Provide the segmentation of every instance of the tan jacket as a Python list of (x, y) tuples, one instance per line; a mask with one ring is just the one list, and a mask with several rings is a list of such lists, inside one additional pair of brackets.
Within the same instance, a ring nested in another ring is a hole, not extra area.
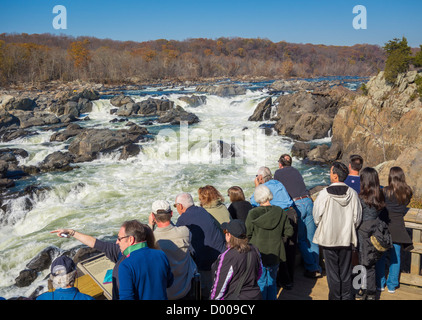
[(207, 210), (220, 224), (220, 225), (225, 222), (230, 222), (230, 214), (227, 208), (223, 203), (219, 202), (216, 202), (218, 203), (212, 205), (206, 206), (204, 204), (203, 208)]

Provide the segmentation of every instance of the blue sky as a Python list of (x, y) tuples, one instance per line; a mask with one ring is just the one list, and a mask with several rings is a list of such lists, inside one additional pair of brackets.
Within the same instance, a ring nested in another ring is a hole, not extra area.
[[(253, 0), (147, 0), (101, 0), (0, 0), (0, 33), (42, 33), (63, 34), (75, 36), (90, 36), (120, 40), (145, 41), (159, 39), (183, 40), (198, 37), (214, 39), (221, 37), (267, 38), (275, 42), (284, 41), (296, 43), (307, 43), (333, 45), (353, 45), (359, 43), (365, 43), (383, 45), (389, 40), (405, 36), (411, 46), (418, 47), (422, 42), (422, 20), (420, 16), (422, 9), (422, 0), (403, 0), (399, 1), (383, 0), (289, 0)], [(67, 11), (67, 30), (54, 30), (52, 23), (55, 16), (52, 11), (55, 5), (64, 5)], [(364, 5), (367, 11), (367, 29), (354, 30), (352, 23), (356, 15), (352, 11), (355, 5)]]

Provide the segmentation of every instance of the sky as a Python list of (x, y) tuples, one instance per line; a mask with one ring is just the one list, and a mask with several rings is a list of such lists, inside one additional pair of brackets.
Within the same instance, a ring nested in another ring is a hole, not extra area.
[[(406, 37), (410, 46), (417, 47), (422, 44), (422, 0), (403, 0), (399, 1), (383, 0), (252, 0), (101, 0), (0, 0), (0, 33), (41, 33), (62, 34), (74, 36), (90, 36), (125, 41), (129, 40), (139, 42), (158, 39), (177, 40), (185, 40), (191, 38), (200, 38), (217, 39), (222, 37), (262, 38), (277, 42), (306, 43), (332, 45), (376, 44), (382, 46), (391, 39)], [(53, 13), (53, 9), (57, 4), (66, 7), (66, 29), (54, 29), (53, 20), (64, 12)], [(355, 19), (362, 27), (362, 22), (366, 21), (366, 29), (357, 29), (352, 25)], [(353, 12), (353, 8), (358, 5), (364, 6), (366, 13), (366, 20), (363, 11)]]

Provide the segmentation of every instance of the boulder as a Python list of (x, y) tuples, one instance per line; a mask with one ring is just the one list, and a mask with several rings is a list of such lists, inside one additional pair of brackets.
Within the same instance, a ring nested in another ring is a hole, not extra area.
[(109, 100), (111, 104), (116, 107), (120, 107), (126, 104), (130, 103), (134, 103), (134, 101), (131, 97), (122, 95), (118, 95)]
[(157, 119), (158, 124), (159, 123), (169, 123), (173, 125), (176, 125), (181, 123), (182, 122), (186, 122), (190, 125), (199, 122), (199, 119), (195, 114), (188, 112), (181, 107), (180, 106), (176, 106), (176, 107), (168, 111), (163, 115)]
[(67, 152), (56, 151), (48, 155), (39, 165), (40, 170), (44, 172), (57, 171), (69, 171), (74, 169), (70, 165), (73, 161), (75, 157), (75, 156)]
[(26, 111), (28, 112), (23, 112), (15, 113), (15, 115), (19, 118), (20, 122), (20, 127), (24, 129), (27, 128), (35, 126), (42, 126), (47, 125), (56, 124), (60, 122), (60, 119), (55, 115), (51, 113), (47, 112), (39, 111), (41, 112), (35, 111)]
[(8, 169), (8, 165), (7, 161), (3, 160), (0, 160), (0, 177), (1, 179), (5, 177)]
[(307, 155), (307, 159), (313, 162), (321, 163), (325, 163), (328, 162), (325, 155), (326, 155), (326, 153), (329, 148), (329, 146), (324, 144), (325, 145), (319, 145), (314, 148), (310, 151), (309, 151)]
[(40, 272), (49, 268), (50, 268), (52, 262), (55, 258), (59, 256), (61, 251), (58, 247), (53, 246), (49, 246), (36, 255), (26, 266), (27, 269), (34, 270), (37, 272)]
[(50, 138), (50, 142), (57, 141), (61, 142), (65, 141), (70, 138), (75, 136), (80, 133), (82, 129), (78, 124), (74, 123), (68, 125), (65, 130), (59, 131), (52, 134)]
[(8, 129), (10, 130), (4, 129), (0, 129), (0, 141), (3, 142), (9, 142), (13, 140), (29, 136), (37, 135), (38, 133), (34, 131), (29, 131), (22, 129)]
[(212, 144), (211, 145), (211, 152), (213, 153), (217, 151), (219, 151), (221, 159), (222, 158), (231, 158), (236, 157), (236, 148), (234, 142), (233, 144), (229, 144), (223, 141), (223, 140), (219, 140)]
[(238, 95), (242, 95), (246, 93), (246, 89), (244, 86), (232, 84), (227, 84), (225, 85), (202, 85), (197, 87), (196, 90), (198, 92), (204, 92), (215, 95), (223, 97), (233, 96)]
[(20, 122), (19, 118), (18, 118), (4, 109), (0, 109), (0, 129), (12, 127), (14, 128), (18, 128), (20, 126)]
[(306, 158), (308, 153), (311, 149), (311, 148), (310, 144), (303, 142), (297, 142), (293, 144), (291, 151), (291, 156), (304, 159), (305, 158)]
[[(327, 137), (330, 130), (332, 126), (333, 119), (325, 115), (315, 114), (306, 113), (306, 114), (301, 115), (290, 132), (289, 136), (295, 139), (303, 141), (310, 141), (315, 139), (319, 139)], [(277, 130), (277, 124), (276, 127)]]
[[(306, 141), (327, 137), (333, 123), (333, 120), (338, 110), (353, 94), (351, 91), (343, 87), (339, 87), (331, 90), (320, 92), (312, 92), (300, 91), (292, 94), (279, 96), (272, 104), (271, 96), (258, 104), (253, 114), (249, 119), (251, 121), (262, 121), (267, 120), (276, 121), (274, 128), (278, 134), (290, 137), (297, 140)], [(273, 112), (275, 107), (276, 112)]]
[(33, 109), (37, 107), (37, 105), (34, 100), (26, 97), (24, 98), (18, 97), (14, 97), (12, 98), (7, 100), (7, 102), (3, 104), (4, 109), (7, 111), (15, 110), (30, 111), (35, 110)]
[(7, 178), (1, 178), (0, 181), (0, 189), (9, 188), (14, 187), (15, 185), (15, 184), (14, 180)]
[(119, 156), (119, 160), (126, 160), (130, 157), (137, 156), (141, 151), (141, 147), (138, 145), (131, 143), (133, 144), (126, 145), (122, 148), (120, 158)]
[(248, 121), (263, 121), (270, 120), (271, 116), (272, 99), (273, 98), (269, 97), (259, 103), (255, 109), (253, 114), (248, 118)]
[(130, 102), (121, 106), (117, 111), (116, 114), (118, 116), (132, 116), (137, 114), (140, 108), (139, 104)]
[(192, 95), (190, 96), (184, 96), (179, 98), (179, 100), (184, 102), (190, 107), (197, 107), (203, 104), (206, 104), (207, 98), (206, 100), (206, 96), (201, 95), (201, 96)]
[(68, 149), (70, 154), (75, 157), (75, 162), (90, 161), (96, 159), (99, 153), (106, 153), (114, 151), (124, 146), (140, 141), (144, 135), (148, 133), (148, 131), (137, 126), (134, 128), (120, 130), (100, 129), (85, 129), (74, 138), (70, 144)]
[(15, 285), (18, 287), (26, 287), (30, 285), (37, 277), (38, 276), (38, 272), (34, 270), (30, 269), (27, 269), (20, 272), (18, 277), (15, 280)]
[(174, 102), (171, 101), (167, 99), (158, 99), (148, 98), (148, 99), (137, 103), (139, 106), (138, 114), (143, 116), (147, 116), (162, 115), (166, 112), (174, 108)]

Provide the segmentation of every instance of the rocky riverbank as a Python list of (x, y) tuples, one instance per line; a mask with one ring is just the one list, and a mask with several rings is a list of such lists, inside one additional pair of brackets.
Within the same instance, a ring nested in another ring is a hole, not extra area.
[(357, 96), (351, 103), (346, 105), (339, 110), (334, 120), (331, 152), (340, 152), (344, 161), (351, 152), (361, 154), (364, 159), (364, 166), (378, 166), (382, 185), (387, 183), (389, 169), (393, 166), (401, 166), (406, 174), (406, 180), (413, 189), (416, 197), (422, 198), (422, 101), (417, 91), (416, 79), (418, 75), (417, 71), (412, 71), (399, 75), (396, 83), (390, 84), (385, 81), (383, 72), (371, 78), (367, 85), (367, 94)]
[[(37, 176), (46, 172), (68, 171), (73, 170), (84, 162), (96, 160), (103, 154), (110, 153), (117, 154), (116, 159), (129, 159), (143, 151), (141, 142), (154, 138), (154, 133), (149, 132), (148, 126), (151, 122), (158, 123), (177, 124), (181, 122), (196, 123), (200, 120), (195, 114), (188, 112), (165, 96), (155, 95), (138, 103), (129, 95), (125, 95), (126, 90), (138, 90), (142, 87), (128, 86), (108, 87), (90, 84), (68, 84), (46, 90), (35, 89), (2, 91), (0, 97), (0, 138), (3, 143), (14, 144), (14, 140), (24, 137), (40, 134), (44, 131), (54, 131), (49, 137), (49, 142), (42, 142), (51, 146), (65, 144), (66, 147), (48, 154), (34, 166), (19, 165), (30, 155), (25, 148), (9, 147), (0, 149), (0, 174), (1, 184), (0, 222), (3, 226), (15, 224), (16, 216), (8, 214), (14, 210), (10, 205), (15, 198), (25, 199), (23, 211), (29, 212), (34, 204), (42, 198), (48, 187), (37, 184)], [(289, 88), (296, 88), (299, 93), (285, 96), (278, 91), (274, 93), (269, 86), (262, 88), (263, 92), (271, 94), (270, 109), (276, 110), (275, 116), (280, 118), (276, 121), (283, 121), (281, 115), (290, 112), (289, 108), (300, 101), (308, 101), (306, 112), (297, 105), (298, 120), (304, 114), (320, 113), (324, 108), (313, 104), (322, 104), (331, 101), (325, 113), (330, 117), (338, 103), (330, 100), (334, 94), (316, 92), (317, 83), (314, 92), (308, 92), (301, 89), (305, 83), (297, 82)], [(230, 83), (210, 83), (205, 85), (195, 86), (195, 91), (177, 99), (191, 106), (190, 111), (202, 104), (206, 104), (209, 95), (217, 95), (221, 97), (230, 97), (245, 93), (245, 85)], [(28, 286), (42, 270), (46, 270), (54, 257), (64, 252), (54, 247), (48, 247), (29, 263), (16, 279), (16, 286)], [(105, 97), (110, 100), (112, 107), (110, 113), (119, 124), (111, 128), (96, 127), (90, 122), (89, 117), (96, 100)], [(218, 140), (215, 148), (220, 148), (220, 157), (236, 157), (236, 147)], [(328, 134), (322, 130), (317, 133), (308, 132), (303, 140)], [(290, 137), (300, 138), (294, 133), (301, 130), (297, 128)], [(79, 247), (67, 254), (74, 255)], [(144, 121), (137, 121), (144, 117), (149, 117)], [(339, 87), (331, 90), (343, 90)]]
[[(272, 121), (274, 130), (280, 135), (287, 136), (297, 141), (292, 148), (293, 155), (315, 163), (329, 163), (338, 160), (348, 163), (348, 157), (352, 154), (360, 154), (364, 159), (364, 166), (378, 167), (382, 184), (387, 185), (389, 169), (393, 166), (401, 166), (404, 170), (409, 184), (413, 188), (415, 197), (422, 198), (422, 123), (422, 101), (417, 91), (416, 79), (418, 75), (417, 70), (399, 75), (395, 84), (390, 84), (385, 81), (383, 71), (371, 78), (367, 84), (365, 91), (353, 92), (340, 86), (321, 90), (319, 86), (312, 91), (301, 90), (290, 95), (282, 95), (275, 99), (270, 97), (259, 103), (249, 121)], [(313, 147), (309, 141), (326, 137), (332, 133), (331, 144), (322, 144)], [(280, 82), (279, 87), (284, 86)]]

